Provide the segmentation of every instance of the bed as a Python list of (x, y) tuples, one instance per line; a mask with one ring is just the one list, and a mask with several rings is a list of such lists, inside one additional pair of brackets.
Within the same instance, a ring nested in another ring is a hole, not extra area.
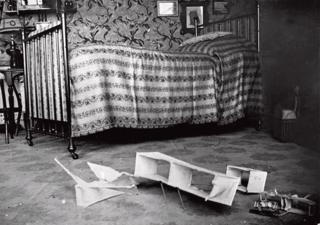
[(219, 116), (218, 124), (222, 125), (232, 123), (245, 117), (245, 115), (251, 115), (260, 114), (262, 107), (262, 97), (261, 95), (262, 87), (260, 70), (259, 57), (257, 50), (256, 45), (245, 38), (238, 37), (228, 32), (213, 32), (187, 41), (176, 51), (183, 52), (195, 52), (204, 53), (216, 58), (219, 60), (219, 83), (217, 100), (218, 104)]
[(261, 110), (261, 78), (257, 46), (250, 38), (255, 36), (251, 34), (247, 37), (236, 34), (230, 30), (222, 31), (211, 31), (207, 34), (187, 40), (176, 51), (158, 51), (122, 45), (100, 45), (92, 44), (76, 48), (69, 52), (67, 44), (65, 18), (64, 12), (61, 21), (45, 29), (33, 32), (27, 37), (23, 36), (26, 104), (25, 125), (27, 131), (26, 140), (32, 145), (32, 132), (38, 132), (68, 138), (69, 144), (68, 149), (74, 159), (78, 158), (73, 141), (74, 138), (103, 131), (112, 128), (124, 127), (129, 128), (163, 128), (185, 123), (192, 124), (211, 123), (215, 125), (223, 125), (232, 123), (252, 114), (259, 114)]
[(72, 83), (71, 87), (72, 117), (72, 136), (81, 136), (116, 127), (141, 128), (161, 128), (183, 123), (205, 123), (216, 122), (218, 117), (217, 106), (217, 94), (219, 76), (215, 59), (207, 55), (199, 53), (184, 53), (162, 52), (117, 45), (93, 45), (75, 49), (70, 54), (70, 76)]

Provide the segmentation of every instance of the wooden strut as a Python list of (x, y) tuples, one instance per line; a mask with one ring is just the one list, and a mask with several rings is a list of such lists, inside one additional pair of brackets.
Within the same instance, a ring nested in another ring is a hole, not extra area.
[(177, 187), (177, 190), (181, 204), (182, 208), (184, 209), (185, 208), (181, 194), (179, 189)]
[[(167, 199), (163, 183), (161, 181), (160, 184), (162, 192), (165, 202), (167, 202)], [(179, 197), (182, 208), (185, 209), (185, 208), (182, 197), (180, 190), (177, 188), (177, 192)]]
[(167, 201), (165, 190), (162, 182), (160, 182), (160, 184), (163, 196), (165, 201)]

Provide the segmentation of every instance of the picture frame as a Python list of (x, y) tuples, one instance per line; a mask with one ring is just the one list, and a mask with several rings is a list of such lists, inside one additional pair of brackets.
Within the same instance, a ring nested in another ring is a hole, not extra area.
[(216, 0), (213, 3), (213, 14), (227, 14), (229, 13), (229, 9), (228, 7), (229, 3), (228, 1)]
[(198, 31), (202, 26), (207, 24), (208, 20), (208, 9), (209, 1), (184, 1), (180, 3), (181, 7), (180, 19), (181, 23), (181, 28), (180, 33), (183, 35), (187, 33), (195, 34), (195, 29), (194, 18), (198, 18)]
[(178, 16), (179, 14), (179, 7), (178, 0), (158, 0), (157, 3), (157, 16), (162, 17)]
[(187, 29), (191, 28), (194, 29), (195, 27), (194, 21), (191, 19), (195, 17), (198, 18), (198, 24), (201, 25), (203, 24), (203, 18), (204, 20), (203, 14), (204, 10), (203, 6), (187, 6), (185, 10), (186, 10), (186, 27)]

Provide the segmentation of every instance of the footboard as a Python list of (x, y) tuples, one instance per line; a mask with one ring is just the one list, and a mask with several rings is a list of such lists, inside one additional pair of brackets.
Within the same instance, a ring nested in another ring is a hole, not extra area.
[(67, 120), (66, 99), (66, 79), (64, 71), (62, 37), (62, 31), (60, 28), (61, 24), (57, 24), (48, 30), (32, 33), (26, 40), (26, 69), (28, 92), (28, 103), (31, 126), (33, 131), (60, 136), (64, 136), (67, 134), (66, 127)]
[(26, 38), (23, 34), (24, 53), (25, 85), (26, 110), (25, 115), (27, 134), (27, 140), (31, 146), (32, 142), (31, 132), (38, 132), (44, 134), (54, 135), (70, 139), (69, 150), (73, 155), (75, 150), (72, 143), (71, 134), (70, 84), (69, 78), (68, 67), (67, 49), (65, 20), (64, 13), (62, 13), (61, 20), (51, 25), (45, 29), (33, 31)]

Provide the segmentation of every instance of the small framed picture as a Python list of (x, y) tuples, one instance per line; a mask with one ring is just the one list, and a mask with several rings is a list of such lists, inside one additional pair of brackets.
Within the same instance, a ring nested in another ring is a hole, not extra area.
[(186, 28), (194, 28), (195, 26), (195, 20), (197, 20), (197, 24), (199, 25), (203, 25), (203, 6), (187, 6), (186, 9)]
[(187, 1), (185, 0), (180, 2), (181, 8), (180, 18), (181, 24), (181, 29), (180, 33), (183, 35), (187, 33), (195, 34), (195, 25), (200, 30), (203, 26), (207, 24), (208, 20), (208, 11), (209, 1), (205, 0), (191, 1)]
[(160, 16), (178, 16), (178, 8), (179, 10), (178, 0), (158, 0), (157, 3), (157, 15)]
[(230, 4), (226, 1), (214, 1), (213, 6), (213, 13), (216, 14), (227, 14), (229, 13), (228, 4)]

